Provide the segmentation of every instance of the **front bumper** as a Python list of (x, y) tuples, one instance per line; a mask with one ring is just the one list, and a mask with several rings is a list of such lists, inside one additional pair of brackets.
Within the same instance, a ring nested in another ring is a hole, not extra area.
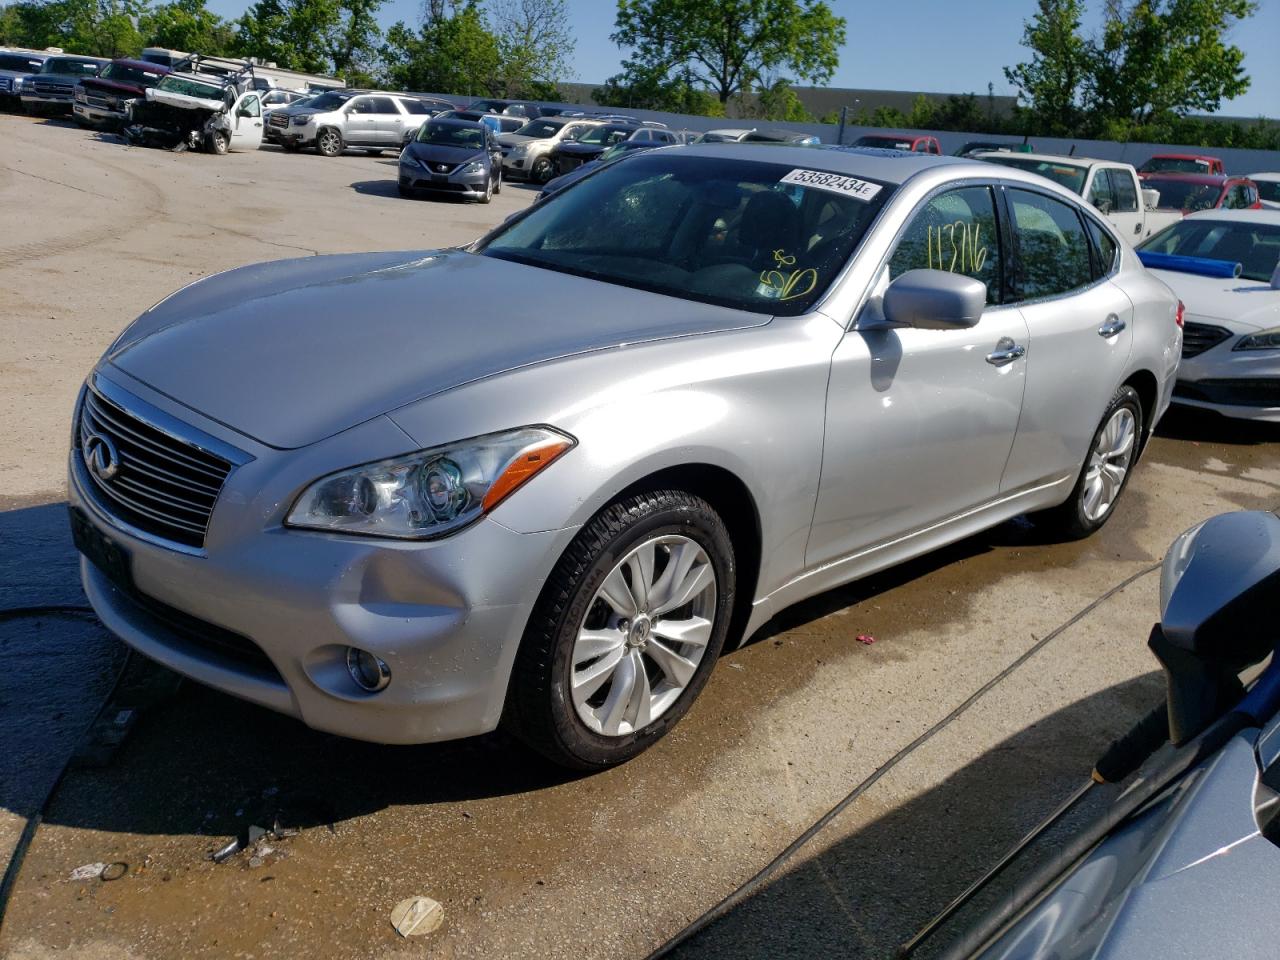
[(29, 106), (38, 106), (46, 108), (53, 107), (70, 109), (74, 103), (72, 94), (45, 94), (24, 92), (19, 96), (23, 104)]
[(1184, 358), (1179, 367), (1173, 399), (1178, 404), (1212, 410), (1233, 418), (1275, 422), (1280, 422), (1280, 350), (1235, 351), (1231, 349), (1243, 334), (1233, 334), (1230, 338), (1193, 357)]
[(101, 126), (109, 126), (122, 125), (128, 120), (128, 114), (126, 110), (122, 109), (117, 110), (76, 102), (73, 107), (73, 114), (81, 120), (92, 125)]
[(468, 174), (453, 173), (441, 174), (415, 167), (409, 167), (402, 164), (399, 168), (399, 187), (414, 193), (439, 193), (474, 198), (482, 197), (486, 192), (489, 176), (487, 172)]
[[(280, 522), (299, 489), (297, 466), (318, 476), (337, 464), (320, 469), (314, 450), (273, 451), (150, 394), (145, 402), (169, 406), (197, 428), (248, 451), (254, 458), (230, 473), (214, 508), (203, 550), (172, 548), (118, 521), (97, 493), (77, 449), (70, 456), (69, 506), (128, 556), (128, 576), (110, 576), (84, 556), (80, 559), (84, 589), (102, 622), (130, 646), (196, 681), (297, 718), (317, 730), (380, 743), (420, 743), (477, 735), (495, 728), (501, 716), (514, 656), (542, 581), (574, 531), (519, 534), (488, 517), (451, 537), (427, 542), (392, 541), (287, 529)], [(360, 462), (403, 443), (403, 433), (381, 417), (320, 444), (343, 461)], [(380, 656), (392, 669), (390, 686), (376, 695), (362, 692), (345, 672), (345, 647), (356, 646)]]
[(264, 125), (264, 141), (272, 144), (295, 146), (301, 148), (315, 145), (318, 129), (317, 125), (313, 123), (300, 126), (291, 123), (285, 127), (272, 126), (269, 122)]

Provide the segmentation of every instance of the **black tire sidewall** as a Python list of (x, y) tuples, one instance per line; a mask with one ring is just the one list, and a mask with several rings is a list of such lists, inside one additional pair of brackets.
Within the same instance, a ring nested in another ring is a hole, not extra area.
[[(528, 626), (532, 632), (551, 630), (549, 673), (535, 678), (513, 675), (512, 683), (533, 683), (538, 689), (521, 691), (527, 704), (530, 693), (541, 701), (532, 708), (538, 715), (534, 726), (543, 727), (544, 737), (525, 740), (562, 765), (590, 770), (604, 768), (625, 761), (647, 749), (683, 717), (706, 684), (723, 647), (735, 604), (737, 571), (731, 539), (721, 519), (703, 500), (675, 491), (664, 491), (627, 501), (624, 513), (608, 508), (582, 530), (578, 537), (603, 537), (550, 625), (546, 620), (549, 611), (536, 608)], [(657, 720), (637, 732), (620, 737), (608, 737), (592, 732), (578, 716), (569, 692), (573, 645), (580, 625), (599, 586), (621, 558), (642, 541), (668, 533), (689, 537), (705, 550), (715, 570), (717, 590), (716, 612), (712, 634), (694, 677), (677, 700)], [(557, 567), (580, 562), (571, 546)]]
[[(1125, 490), (1137, 464), (1145, 428), (1142, 405), (1138, 393), (1131, 386), (1123, 385), (1116, 393), (1107, 407), (1090, 441), (1076, 484), (1069, 498), (1063, 506), (1064, 514), (1062, 518), (1064, 532), (1075, 537), (1088, 536), (1103, 526), (1113, 514)], [(1085, 516), (1083, 503), (1090, 460), (1102, 432), (1113, 415), (1123, 407), (1129, 407), (1135, 419), (1134, 447), (1122, 484), (1107, 512), (1094, 521)]]
[(543, 185), (552, 179), (552, 167), (550, 159), (544, 157), (538, 159), (534, 164), (530, 172), (531, 179), (539, 185)]

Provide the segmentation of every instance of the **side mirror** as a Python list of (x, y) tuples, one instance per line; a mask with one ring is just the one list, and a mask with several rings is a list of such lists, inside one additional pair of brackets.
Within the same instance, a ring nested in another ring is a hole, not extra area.
[(1280, 600), (1280, 517), (1263, 511), (1241, 511), (1213, 517), (1177, 538), (1166, 553), (1161, 576), (1161, 621), (1148, 643), (1165, 670), (1168, 682), (1170, 733), (1175, 746), (1188, 741), (1234, 705), (1242, 693), (1238, 672), (1265, 659), (1280, 643), (1275, 627)]
[(1145, 188), (1141, 191), (1144, 204), (1146, 208), (1153, 210), (1158, 207), (1160, 196), (1159, 190), (1152, 188)]
[(917, 269), (904, 272), (888, 286), (883, 297), (883, 311), (885, 319), (892, 323), (926, 329), (963, 329), (975, 326), (980, 320), (986, 305), (986, 284), (964, 275), (939, 270)]

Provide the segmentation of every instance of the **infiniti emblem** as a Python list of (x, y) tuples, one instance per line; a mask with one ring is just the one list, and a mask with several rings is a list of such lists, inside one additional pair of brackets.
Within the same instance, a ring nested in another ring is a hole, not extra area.
[(119, 459), (117, 450), (109, 438), (99, 433), (88, 433), (82, 441), (83, 455), (88, 469), (100, 480), (107, 481), (113, 478), (119, 470)]

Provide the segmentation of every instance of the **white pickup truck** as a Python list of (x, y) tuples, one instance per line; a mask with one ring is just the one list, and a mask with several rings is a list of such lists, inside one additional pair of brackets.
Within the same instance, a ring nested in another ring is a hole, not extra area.
[(991, 151), (975, 154), (980, 159), (1019, 168), (1040, 174), (1085, 198), (1110, 220), (1120, 233), (1135, 244), (1183, 218), (1181, 212), (1155, 209), (1160, 197), (1158, 191), (1144, 188), (1133, 166), (1125, 163), (1077, 157)]

